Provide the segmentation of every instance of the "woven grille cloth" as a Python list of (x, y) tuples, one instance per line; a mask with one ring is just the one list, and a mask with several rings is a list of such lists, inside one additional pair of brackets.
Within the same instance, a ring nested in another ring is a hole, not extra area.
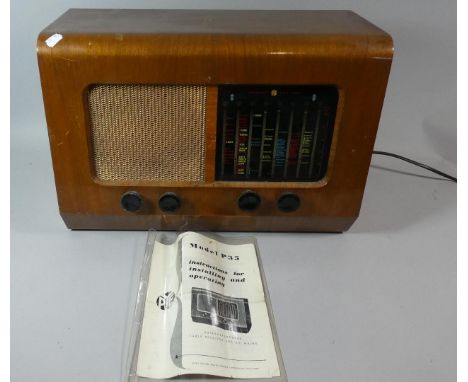
[(95, 171), (98, 179), (108, 181), (127, 181), (138, 180), (161, 181), (204, 181), (205, 162), (206, 87), (185, 85), (106, 85), (93, 85), (88, 94)]

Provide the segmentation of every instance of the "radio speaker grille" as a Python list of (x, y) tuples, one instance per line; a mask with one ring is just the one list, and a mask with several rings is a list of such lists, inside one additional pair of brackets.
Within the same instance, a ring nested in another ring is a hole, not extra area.
[(111, 85), (106, 84), (92, 86), (88, 92), (94, 165), (97, 178), (104, 181), (204, 181), (205, 168), (206, 87), (186, 85)]

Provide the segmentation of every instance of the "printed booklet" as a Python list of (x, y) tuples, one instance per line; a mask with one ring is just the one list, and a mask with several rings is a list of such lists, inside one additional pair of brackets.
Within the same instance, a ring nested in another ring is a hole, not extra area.
[(183, 375), (209, 375), (227, 378), (287, 380), (285, 375), (264, 279), (255, 239), (222, 238), (190, 232), (179, 234), (174, 243), (167, 245), (155, 240), (152, 253), (147, 262), (147, 280), (140, 281), (140, 314), (131, 363), (129, 381), (138, 381), (138, 378), (165, 379)]

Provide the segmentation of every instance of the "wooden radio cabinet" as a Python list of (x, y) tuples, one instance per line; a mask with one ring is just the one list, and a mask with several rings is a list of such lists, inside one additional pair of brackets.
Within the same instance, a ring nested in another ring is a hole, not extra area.
[(134, 229), (260, 231), (307, 231), (340, 232), (348, 229), (359, 213), (393, 55), (392, 39), (387, 33), (350, 11), (103, 10), (102, 10), (73, 9), (67, 12), (40, 33), (37, 44), (38, 59), (60, 212), (67, 226), (73, 229)]

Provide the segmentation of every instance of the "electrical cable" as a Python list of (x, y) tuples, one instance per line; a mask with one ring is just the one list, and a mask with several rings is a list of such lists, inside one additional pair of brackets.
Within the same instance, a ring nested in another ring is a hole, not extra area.
[(457, 183), (457, 178), (441, 171), (422, 163), (416, 161), (406, 157), (396, 154), (388, 152), (375, 150), (377, 151), (373, 151), (374, 156), (375, 155), (379, 155), (391, 157), (401, 160), (422, 168), (432, 172), (448, 179), (456, 183)]

